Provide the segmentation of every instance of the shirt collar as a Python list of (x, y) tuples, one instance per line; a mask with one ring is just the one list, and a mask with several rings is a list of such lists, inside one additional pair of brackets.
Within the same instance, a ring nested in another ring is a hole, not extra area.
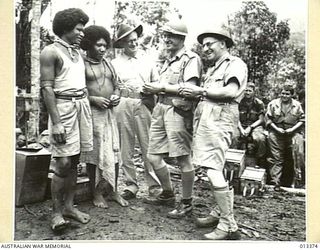
[[(281, 98), (277, 98), (279, 99), (276, 99), (276, 104), (280, 109), (281, 107), (282, 102)], [(296, 106), (296, 102), (294, 101), (295, 100), (291, 98), (291, 102), (289, 104), (290, 107), (295, 107)]]
[(204, 82), (205, 81), (208, 79), (210, 79), (211, 75), (215, 72), (224, 61), (229, 60), (230, 60), (230, 56), (232, 56), (228, 53), (230, 52), (226, 52), (225, 54), (221, 56), (217, 62), (216, 62), (214, 66), (210, 67), (209, 68), (204, 78)]
[(247, 98), (243, 97), (242, 101), (247, 104), (252, 104), (250, 103), (255, 104), (256, 104), (256, 98), (255, 97), (248, 99), (250, 98)]
[(130, 56), (124, 53), (122, 55), (124, 59), (128, 60), (128, 61), (133, 59), (137, 59), (137, 55), (135, 56)]
[(176, 55), (168, 59), (169, 62), (174, 62), (172, 61), (178, 60), (182, 57), (186, 50), (186, 47), (184, 46), (175, 54)]
[[(294, 103), (292, 97), (291, 100), (288, 102), (289, 106), (294, 106)], [(283, 103), (281, 97), (280, 100), (280, 104), (282, 104)]]
[(217, 68), (226, 60), (230, 60), (230, 56), (229, 52), (227, 52), (221, 56), (217, 62), (216, 62), (214, 67)]

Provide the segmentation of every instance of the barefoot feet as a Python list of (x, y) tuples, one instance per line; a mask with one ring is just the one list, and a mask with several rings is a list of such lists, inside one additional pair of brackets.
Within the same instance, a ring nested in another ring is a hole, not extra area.
[(119, 204), (124, 207), (127, 207), (129, 204), (129, 202), (123, 198), (118, 193), (112, 192), (111, 197), (111, 199), (115, 201)]
[(63, 215), (66, 217), (71, 218), (75, 220), (84, 224), (85, 224), (89, 222), (91, 218), (90, 217), (88, 214), (84, 213), (73, 207), (74, 208), (69, 209), (65, 208), (63, 212)]
[(60, 231), (66, 228), (70, 222), (67, 220), (65, 220), (61, 214), (53, 214), (51, 222), (51, 229), (56, 232), (59, 231)]
[(100, 194), (95, 194), (93, 200), (94, 207), (95, 206), (101, 208), (108, 208), (107, 202), (106, 201), (102, 195)]

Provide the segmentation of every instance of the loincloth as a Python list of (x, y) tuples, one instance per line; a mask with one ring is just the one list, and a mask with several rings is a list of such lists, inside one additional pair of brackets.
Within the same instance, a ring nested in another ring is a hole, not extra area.
[(115, 189), (115, 165), (120, 162), (119, 135), (117, 125), (114, 114), (112, 109), (101, 110), (91, 106), (92, 113), (93, 127), (93, 151), (89, 152), (82, 153), (80, 158), (82, 162), (91, 164), (96, 165), (96, 175), (95, 182), (96, 186), (102, 179), (106, 181)]

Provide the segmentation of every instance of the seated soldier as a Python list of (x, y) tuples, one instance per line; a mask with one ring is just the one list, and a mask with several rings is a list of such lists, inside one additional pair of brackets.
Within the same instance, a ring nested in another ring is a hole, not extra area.
[[(256, 159), (257, 165), (263, 165), (264, 160), (266, 152), (266, 138), (265, 138), (263, 125), (264, 121), (264, 110), (265, 112), (264, 104), (261, 100), (255, 97), (255, 86), (253, 82), (249, 82), (245, 91), (244, 96), (239, 105), (240, 119), (238, 123), (238, 133), (233, 137), (234, 145), (238, 148), (243, 148), (243, 143), (249, 154), (253, 154)], [(251, 144), (254, 147), (250, 147)]]

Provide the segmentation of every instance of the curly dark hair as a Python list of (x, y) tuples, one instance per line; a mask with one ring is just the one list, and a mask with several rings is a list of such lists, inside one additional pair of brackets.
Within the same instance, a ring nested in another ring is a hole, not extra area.
[(255, 88), (255, 83), (251, 82), (248, 82), (247, 85), (247, 89), (249, 87), (253, 89), (254, 91), (256, 87)]
[(291, 94), (292, 96), (294, 94), (295, 90), (293, 85), (289, 83), (284, 83), (284, 85), (280, 88), (282, 92), (284, 90), (285, 91), (289, 91)]
[(89, 21), (89, 19), (88, 15), (78, 8), (70, 8), (57, 12), (53, 20), (53, 31), (57, 36), (61, 37), (64, 33), (69, 32), (74, 29), (76, 25), (80, 23), (84, 25)]
[(110, 46), (111, 41), (110, 34), (104, 27), (95, 25), (92, 25), (84, 29), (84, 36), (80, 44), (80, 47), (84, 50), (88, 50), (93, 47), (96, 42), (101, 38), (105, 40), (107, 44), (107, 48), (111, 47)]

